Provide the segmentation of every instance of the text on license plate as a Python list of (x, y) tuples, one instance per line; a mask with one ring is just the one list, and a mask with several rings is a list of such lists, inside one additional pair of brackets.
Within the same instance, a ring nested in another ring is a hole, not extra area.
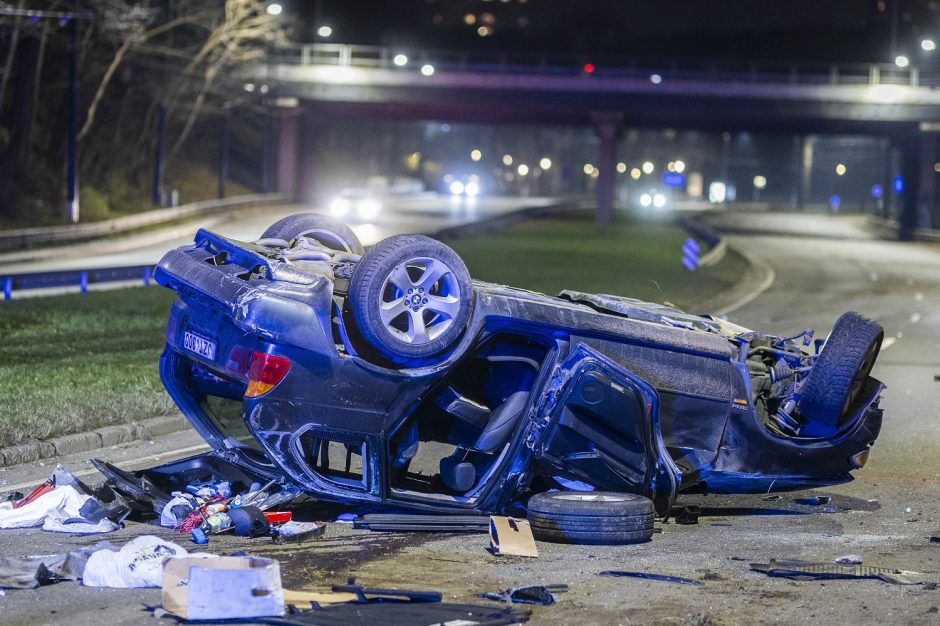
[(216, 357), (216, 342), (212, 340), (192, 332), (185, 331), (183, 345), (185, 349), (208, 359), (214, 361)]

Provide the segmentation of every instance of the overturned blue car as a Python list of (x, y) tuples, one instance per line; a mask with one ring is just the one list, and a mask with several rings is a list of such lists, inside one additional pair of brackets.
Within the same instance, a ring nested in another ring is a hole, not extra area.
[[(350, 228), (321, 214), (298, 214), (276, 222), (254, 242), (238, 242), (201, 230), (192, 245), (167, 252), (155, 271), (155, 280), (179, 295), (170, 312), (160, 371), (165, 388), (214, 452), (145, 474), (157, 486), (179, 472), (216, 471), (224, 464), (252, 479), (275, 479), (316, 499), (427, 513), (499, 513), (523, 509), (532, 494), (557, 490), (553, 505), (540, 508), (543, 517), (573, 521), (581, 510), (601, 516), (622, 499), (638, 517), (620, 530), (629, 535), (655, 513), (666, 516), (678, 493), (750, 493), (809, 488), (846, 482), (864, 465), (881, 426), (881, 383), (870, 376), (884, 333), (878, 324), (856, 313), (844, 313), (825, 342), (808, 330), (790, 337), (771, 336), (712, 317), (688, 315), (674, 308), (626, 298), (569, 291), (552, 296), (472, 280), (458, 255), (441, 242), (419, 235), (393, 236), (365, 251)], [(584, 524), (562, 534), (574, 539), (602, 539)], [(111, 467), (111, 478), (141, 479)]]

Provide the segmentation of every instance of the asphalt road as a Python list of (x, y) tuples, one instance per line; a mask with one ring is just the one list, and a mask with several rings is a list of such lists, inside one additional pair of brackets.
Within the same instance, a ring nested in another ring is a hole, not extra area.
[[(187, 223), (170, 228), (87, 243), (21, 252), (0, 254), (0, 274), (156, 264), (167, 250), (191, 243), (198, 228), (206, 228), (227, 237), (243, 241), (254, 241), (272, 223), (285, 216), (306, 211), (324, 211), (323, 207), (300, 204), (286, 204), (236, 210), (213, 216), (197, 218)], [(555, 199), (545, 198), (490, 197), (462, 198), (431, 194), (388, 196), (380, 215), (372, 222), (350, 224), (365, 246), (397, 233), (428, 233), (497, 216), (524, 208), (550, 205)]]
[[(280, 559), (286, 587), (320, 587), (355, 574), (363, 584), (441, 590), (448, 600), (473, 601), (476, 593), (507, 588), (523, 582), (570, 584), (555, 606), (536, 608), (535, 623), (600, 624), (635, 623), (679, 624), (832, 623), (871, 624), (937, 624), (940, 592), (920, 585), (896, 586), (877, 580), (803, 581), (769, 578), (749, 570), (748, 563), (782, 557), (826, 562), (846, 553), (863, 556), (865, 564), (925, 572), (940, 571), (940, 545), (928, 539), (940, 533), (940, 385), (933, 377), (940, 374), (940, 247), (871, 240), (857, 219), (822, 216), (774, 216), (766, 233), (767, 216), (734, 215), (715, 218), (716, 226), (728, 225), (731, 244), (762, 260), (769, 280), (755, 280), (767, 290), (729, 315), (734, 322), (777, 333), (795, 333), (811, 325), (826, 334), (839, 313), (852, 308), (883, 323), (888, 341), (873, 374), (889, 385), (884, 395), (885, 422), (868, 464), (853, 483), (812, 493), (832, 496), (833, 512), (795, 501), (806, 493), (784, 494), (771, 500), (763, 496), (700, 496), (683, 498), (680, 503), (701, 505), (704, 513), (697, 525), (664, 524), (650, 543), (623, 547), (575, 547), (540, 543), (540, 558), (495, 557), (486, 552), (483, 536), (413, 535), (365, 533), (334, 525), (323, 540), (287, 547), (229, 537), (214, 537), (211, 550), (221, 552), (242, 549)], [(147, 618), (143, 606), (159, 604), (159, 590), (103, 590), (62, 583), (32, 591), (9, 591), (0, 600), (0, 621), (6, 623), (131, 624)], [(0, 533), (0, 554), (7, 556), (61, 552), (92, 540), (27, 530)], [(172, 449), (198, 445), (196, 438), (182, 434), (170, 440), (136, 444), (100, 452), (132, 468), (136, 457), (172, 454)], [(613, 568), (696, 578), (705, 583), (698, 587), (634, 579), (600, 578), (597, 573)], [(46, 476), (51, 467), (16, 467), (0, 473), (8, 487)], [(164, 530), (137, 524), (109, 537), (115, 544), (148, 532), (170, 537)], [(297, 510), (298, 518), (328, 515), (314, 504)], [(84, 470), (87, 455), (67, 461), (74, 470)]]

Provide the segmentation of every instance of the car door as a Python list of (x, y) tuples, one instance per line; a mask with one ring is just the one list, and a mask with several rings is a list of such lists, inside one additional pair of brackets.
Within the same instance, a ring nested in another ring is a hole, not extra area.
[(570, 353), (556, 370), (533, 414), (533, 421), (528, 439), (543, 473), (590, 484), (597, 489), (642, 494), (653, 500), (660, 515), (667, 515), (677, 491), (680, 473), (670, 457), (663, 442), (658, 419), (658, 396), (654, 388), (640, 377), (618, 365), (597, 350), (584, 344), (575, 343)]

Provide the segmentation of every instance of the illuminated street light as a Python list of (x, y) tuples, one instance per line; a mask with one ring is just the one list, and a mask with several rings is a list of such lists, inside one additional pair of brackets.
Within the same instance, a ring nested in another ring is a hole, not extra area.
[(518, 175), (523, 177), (527, 175), (529, 172), (529, 168), (525, 163), (521, 164), (517, 167), (517, 171)]
[(625, 173), (627, 169), (626, 163), (622, 162), (618, 162), (616, 166), (616, 171), (621, 174)]
[(283, 11), (283, 6), (278, 3), (270, 3), (266, 8), (266, 12), (270, 15), (275, 16), (280, 15)]
[(408, 64), (408, 57), (404, 54), (396, 54), (393, 58), (393, 62), (395, 66), (402, 67)]
[(505, 154), (502, 158), (502, 163), (507, 167), (512, 165), (513, 161), (513, 157), (509, 154)]
[(895, 64), (900, 68), (905, 68), (909, 66), (910, 62), (909, 58), (904, 55), (898, 55), (895, 59)]
[(420, 70), (421, 74), (428, 77), (434, 74), (435, 70), (434, 66), (430, 64), (424, 64)]
[(761, 190), (765, 188), (767, 184), (767, 180), (765, 176), (761, 175), (756, 175), (753, 179), (753, 184), (756, 189)]
[(332, 32), (332, 27), (325, 25), (320, 27), (319, 27), (317, 31), (317, 35), (323, 38), (327, 38), (331, 36)]
[(245, 83), (243, 87), (245, 91), (250, 93), (255, 91), (256, 86), (252, 83)]
[(471, 151), (470, 155), (472, 160), (476, 162), (476, 161), (480, 161), (482, 157), (482, 153), (479, 149), (475, 149)]
[(676, 160), (674, 164), (674, 168), (675, 172), (679, 173), (683, 173), (686, 168), (686, 164), (681, 160)]
[(641, 170), (635, 167), (630, 170), (630, 175), (633, 180), (639, 180), (642, 174)]
[(843, 176), (846, 172), (846, 167), (844, 164), (840, 163), (836, 166), (835, 170), (837, 175), (839, 176)]
[(668, 172), (675, 172), (675, 162), (671, 161), (667, 163), (666, 168)]
[(595, 170), (595, 168), (592, 164), (588, 163), (586, 163), (583, 167), (583, 172), (587, 175), (592, 175)]
[(647, 174), (647, 175), (651, 174), (654, 170), (654, 165), (651, 161), (646, 161), (641, 165), (643, 173)]
[(936, 44), (934, 40), (928, 38), (921, 41), (921, 47), (924, 51), (931, 52), (936, 50)]
[(650, 77), (650, 82), (654, 84), (660, 84), (663, 80), (661, 75), (657, 74), (652, 74)]
[(652, 194), (647, 193), (643, 193), (640, 198), (640, 202), (643, 207), (648, 207), (652, 204), (653, 200)]
[(547, 170), (551, 168), (552, 162), (550, 158), (546, 157), (542, 157), (539, 162), (539, 165), (542, 170)]

